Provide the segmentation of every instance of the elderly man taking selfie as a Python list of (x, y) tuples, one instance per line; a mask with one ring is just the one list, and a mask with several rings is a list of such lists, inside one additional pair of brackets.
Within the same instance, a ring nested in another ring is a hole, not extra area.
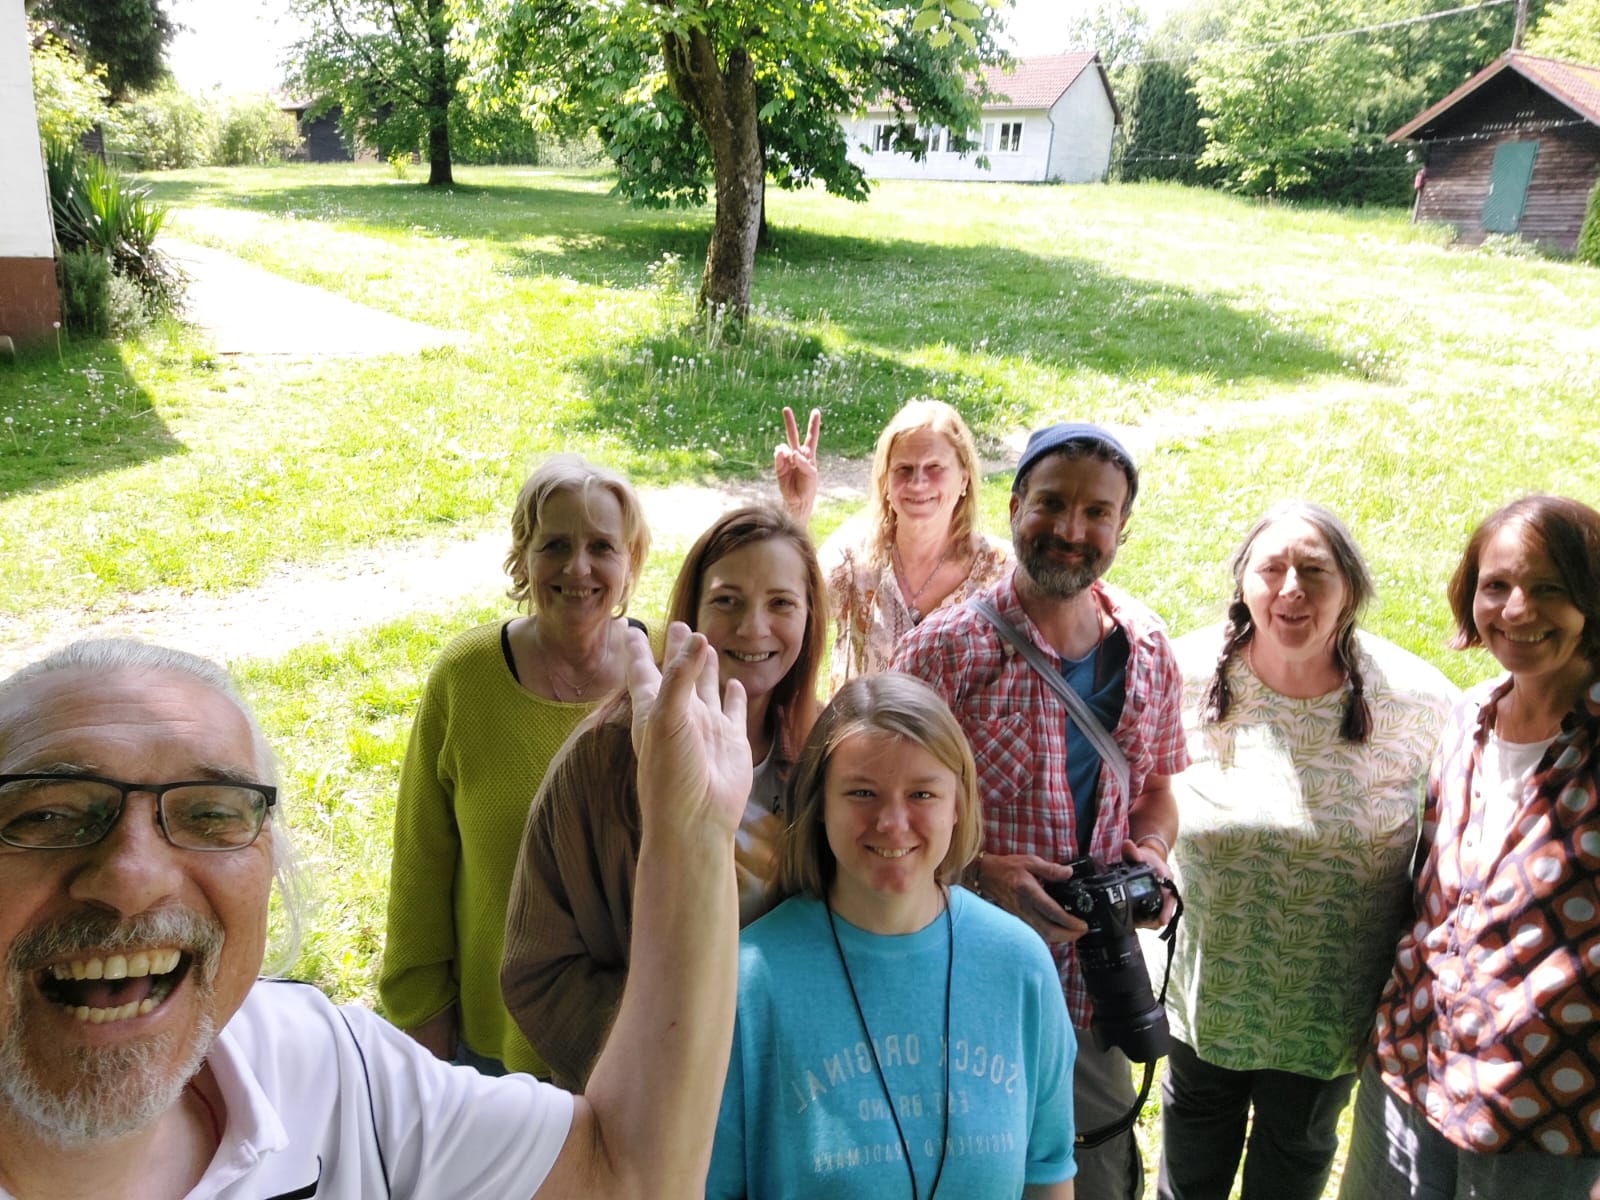
[(632, 634), (628, 683), (636, 713), (643, 837), (637, 877), (632, 972), (612, 1034), (584, 1096), (574, 1097), (523, 1075), (494, 1079), (445, 1064), (365, 1010), (335, 1007), (307, 985), (258, 979), (267, 940), (269, 892), (290, 864), (271, 757), (259, 729), (218, 667), (187, 654), (127, 641), (78, 643), (0, 682), (0, 1157), (0, 1195), (25, 1200), (93, 1195), (136, 1198), (700, 1196), (731, 1038), (738, 930), (731, 844), (751, 779), (741, 689), (718, 699), (715, 659), (704, 639), (678, 626), (669, 631), (664, 673), (656, 673), (643, 634)]

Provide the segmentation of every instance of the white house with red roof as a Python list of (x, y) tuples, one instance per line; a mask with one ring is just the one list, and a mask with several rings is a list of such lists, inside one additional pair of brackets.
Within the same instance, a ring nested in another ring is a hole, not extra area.
[(917, 126), (917, 137), (927, 152), (920, 160), (893, 148), (901, 114), (886, 104), (873, 106), (843, 121), (852, 159), (872, 178), (1029, 182), (1100, 182), (1106, 177), (1114, 132), (1122, 119), (1104, 68), (1096, 53), (1068, 53), (1019, 59), (1012, 73), (989, 67), (983, 73), (991, 98), (983, 107), (980, 129), (971, 132), (980, 148), (963, 152), (951, 149), (950, 131), (937, 126)]

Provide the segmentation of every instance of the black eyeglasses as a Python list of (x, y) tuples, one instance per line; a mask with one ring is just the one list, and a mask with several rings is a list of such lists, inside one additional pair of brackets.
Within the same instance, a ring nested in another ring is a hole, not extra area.
[(252, 845), (263, 827), (268, 812), (276, 803), (277, 789), (271, 785), (209, 781), (182, 781), (164, 784), (128, 783), (86, 774), (60, 773), (0, 774), (0, 843), (26, 849), (66, 849), (88, 847), (100, 842), (118, 822), (131, 792), (147, 793), (155, 798), (157, 823), (167, 841), (175, 847), (199, 851), (232, 851)]

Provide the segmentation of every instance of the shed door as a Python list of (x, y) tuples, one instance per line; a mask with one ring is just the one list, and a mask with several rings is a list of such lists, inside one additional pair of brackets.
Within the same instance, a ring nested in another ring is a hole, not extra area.
[(1481, 226), (1485, 232), (1512, 234), (1519, 229), (1538, 144), (1535, 140), (1503, 143), (1496, 148), (1493, 160), (1490, 188), (1482, 209)]

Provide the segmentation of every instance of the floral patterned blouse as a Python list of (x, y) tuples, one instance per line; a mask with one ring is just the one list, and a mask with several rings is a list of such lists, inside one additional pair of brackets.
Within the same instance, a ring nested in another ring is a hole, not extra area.
[[(827, 586), (835, 630), (829, 678), (830, 697), (851, 677), (886, 671), (903, 637), (929, 614), (915, 614), (901, 594), (892, 561), (874, 563), (869, 556), (867, 522), (853, 517), (833, 533), (819, 550), (819, 561)], [(959, 604), (1004, 576), (1011, 562), (1011, 547), (1003, 541), (975, 533), (973, 562), (967, 578), (930, 611)]]
[(1363, 1048), (1407, 908), (1412, 863), (1429, 764), (1457, 690), (1439, 671), (1392, 643), (1358, 631), (1358, 649), (1373, 725), (1368, 742), (1351, 744), (1340, 736), (1345, 689), (1308, 699), (1285, 698), (1262, 683), (1238, 654), (1228, 668), (1233, 701), (1222, 723), (1204, 723), (1198, 715), (1221, 649), (1221, 628), (1212, 626), (1173, 643), (1184, 681), (1183, 718), (1192, 765), (1174, 780), (1181, 830), (1172, 856), (1185, 905), (1166, 1002), (1174, 1033), (1208, 1063), (1233, 1070), (1276, 1069), (1324, 1079), (1351, 1073)]

